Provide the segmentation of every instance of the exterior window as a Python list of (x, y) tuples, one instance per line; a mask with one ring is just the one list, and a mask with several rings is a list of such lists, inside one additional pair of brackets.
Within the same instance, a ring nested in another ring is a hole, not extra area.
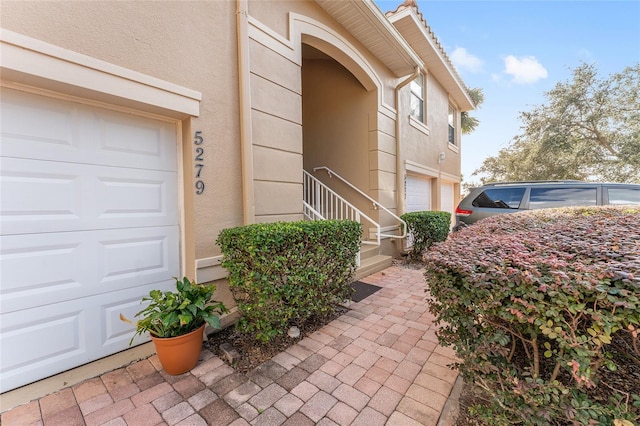
[(608, 188), (608, 192), (609, 204), (618, 205), (640, 205), (640, 188)]
[(597, 204), (596, 193), (596, 187), (591, 188), (564, 187), (560, 188), (532, 188), (530, 194), (530, 202), (529, 209), (551, 208), (569, 206), (592, 206)]
[(448, 140), (450, 144), (456, 145), (456, 112), (454, 108), (450, 105), (449, 107), (448, 118)]
[(493, 189), (488, 189), (481, 193), (471, 204), (475, 207), (507, 209), (519, 209), (523, 196), (525, 192), (525, 188), (491, 188)]
[(424, 113), (425, 110), (424, 105), (424, 96), (425, 78), (423, 74), (419, 74), (410, 84), (411, 97), (410, 102), (410, 115), (417, 120), (425, 124)]

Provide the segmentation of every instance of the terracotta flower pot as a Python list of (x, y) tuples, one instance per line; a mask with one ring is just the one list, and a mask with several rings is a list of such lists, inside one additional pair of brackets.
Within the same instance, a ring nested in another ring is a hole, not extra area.
[(151, 338), (155, 345), (156, 351), (161, 364), (166, 373), (173, 375), (177, 375), (185, 373), (195, 367), (199, 359), (203, 342), (203, 334), (206, 324), (191, 332), (181, 336), (170, 338), (159, 338), (151, 335)]

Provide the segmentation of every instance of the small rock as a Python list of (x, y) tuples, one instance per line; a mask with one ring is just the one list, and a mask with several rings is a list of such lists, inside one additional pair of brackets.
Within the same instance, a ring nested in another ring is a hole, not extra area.
[(230, 343), (226, 342), (219, 346), (221, 357), (225, 359), (229, 364), (234, 365), (238, 363), (240, 359), (240, 354)]
[(294, 338), (298, 338), (300, 335), (300, 330), (298, 327), (294, 326), (293, 326), (289, 328), (288, 333), (287, 333), (289, 337)]

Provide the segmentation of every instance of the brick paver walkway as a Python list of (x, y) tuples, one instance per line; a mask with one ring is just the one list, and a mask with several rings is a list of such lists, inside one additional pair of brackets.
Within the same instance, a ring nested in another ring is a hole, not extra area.
[(179, 376), (166, 376), (155, 356), (135, 363), (5, 412), (1, 417), (2, 426), (37, 424), (52, 425), (266, 425), (270, 426), (285, 425), (436, 425), (458, 374), (446, 366), (454, 361), (453, 351), (438, 346), (432, 317), (427, 310), (422, 271), (393, 266), (361, 280), (384, 288), (351, 307), (351, 311), (276, 356), (247, 375), (240, 374), (206, 349), (197, 367), (190, 372)]

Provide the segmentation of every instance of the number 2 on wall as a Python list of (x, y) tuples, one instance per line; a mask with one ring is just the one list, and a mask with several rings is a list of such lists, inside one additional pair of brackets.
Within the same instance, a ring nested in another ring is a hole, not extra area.
[(194, 137), (194, 143), (197, 147), (195, 151), (196, 153), (194, 160), (194, 165), (196, 172), (195, 192), (198, 196), (204, 192), (205, 186), (204, 182), (200, 179), (202, 171), (204, 167), (204, 148), (200, 146), (204, 141), (204, 139), (202, 135), (202, 131), (196, 131)]

